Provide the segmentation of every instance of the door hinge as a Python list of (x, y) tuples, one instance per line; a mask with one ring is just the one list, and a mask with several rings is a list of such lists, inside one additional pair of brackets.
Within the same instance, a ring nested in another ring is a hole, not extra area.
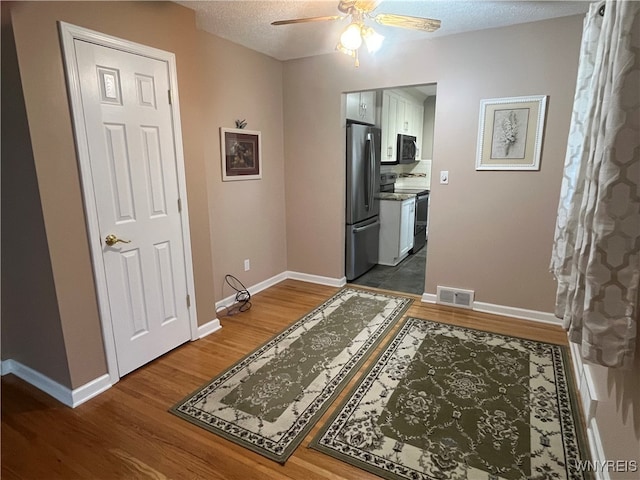
[(181, 198), (178, 198), (177, 201), (178, 207), (178, 211), (181, 212), (182, 212), (182, 207)]
[(171, 90), (168, 90), (168, 101), (171, 106), (172, 103), (172, 97)]
[(190, 296), (191, 295), (187, 294), (186, 299), (187, 307), (190, 308), (191, 306), (191, 301)]

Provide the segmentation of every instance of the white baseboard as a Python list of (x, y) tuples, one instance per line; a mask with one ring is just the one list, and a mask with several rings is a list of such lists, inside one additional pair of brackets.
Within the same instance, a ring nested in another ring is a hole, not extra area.
[[(291, 271), (286, 271), (281, 273), (247, 288), (251, 295), (256, 294), (285, 280), (290, 279), (330, 286), (341, 288), (347, 284), (346, 277), (338, 278), (327, 277)], [(236, 302), (235, 294), (216, 302), (215, 306), (217, 311), (232, 305)]]
[(328, 277), (309, 274), (302, 273), (298, 272), (288, 271), (284, 273), (286, 274), (286, 278), (290, 279), (297, 280), (329, 286), (336, 287), (340, 288), (345, 286), (347, 283), (346, 277), (338, 278)]
[[(482, 302), (473, 301), (473, 310), (479, 312), (488, 313), (516, 318), (561, 326), (562, 321), (550, 313), (531, 310)], [(423, 293), (421, 302), (437, 304), (437, 297), (435, 294)]]
[(197, 339), (201, 339), (221, 329), (222, 327), (220, 323), (219, 319), (216, 318), (203, 325), (199, 326), (197, 332), (198, 336)]
[[(247, 288), (247, 289), (252, 296), (278, 283), (287, 279), (287, 272), (283, 272)], [(215, 305), (216, 311), (218, 311), (224, 308), (229, 307), (236, 302), (236, 296), (237, 295), (233, 294), (221, 300), (217, 301)]]
[(59, 401), (65, 405), (74, 408), (78, 406), (108, 389), (112, 386), (109, 375), (107, 374), (101, 376), (76, 389), (71, 389), (60, 384), (46, 376), (19, 362), (11, 359), (2, 361), (2, 375), (13, 374)]
[(584, 364), (581, 357), (579, 345), (569, 340), (569, 345), (574, 373), (578, 387), (580, 384), (580, 380), (582, 376), (583, 372), (583, 366)]
[[(596, 419), (592, 418), (587, 427), (587, 435), (592, 462), (596, 465), (606, 465), (606, 459)], [(595, 474), (596, 480), (610, 480), (610, 476), (609, 471), (605, 468), (598, 469), (595, 469)]]
[[(607, 460), (604, 451), (596, 418), (596, 412), (598, 403), (601, 399), (594, 380), (592, 366), (582, 360), (582, 356), (580, 351), (580, 347), (577, 343), (569, 341), (570, 350), (579, 397), (586, 422), (586, 430), (589, 452), (591, 456), (591, 461), (596, 465), (605, 465)], [(594, 470), (596, 480), (610, 480), (610, 475), (606, 468), (600, 468)]]
[(6, 359), (8, 360), (2, 360), (0, 363), (0, 374), (3, 376), (8, 374), (13, 373), (13, 367), (14, 361), (10, 359)]
[(515, 307), (505, 306), (474, 301), (474, 310), (481, 312), (494, 314), (529, 320), (549, 324), (561, 326), (563, 322), (552, 313), (538, 311), (519, 308)]
[(76, 389), (72, 390), (72, 403), (71, 407), (74, 408), (109, 389), (112, 385), (109, 374), (104, 374), (103, 376), (99, 377)]
[(589, 364), (583, 362), (580, 350), (580, 346), (574, 342), (569, 341), (569, 345), (570, 349), (574, 374), (576, 381), (576, 387), (580, 394), (580, 398), (587, 423), (594, 417), (598, 402), (601, 398), (596, 387), (596, 383), (594, 379), (592, 368)]
[(437, 302), (437, 295), (433, 294), (423, 293), (421, 299), (422, 303), (429, 303), (436, 304)]

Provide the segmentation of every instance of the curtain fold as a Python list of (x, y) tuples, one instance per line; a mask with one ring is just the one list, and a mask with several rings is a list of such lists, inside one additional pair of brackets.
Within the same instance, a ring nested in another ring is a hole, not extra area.
[(628, 367), (634, 359), (638, 317), (640, 269), (640, 1), (606, 1), (603, 15), (598, 14), (602, 4), (593, 3), (585, 18), (577, 82), (562, 183), (551, 263), (551, 269), (557, 280), (558, 286), (555, 315), (562, 319), (571, 341), (580, 344), (583, 359), (609, 367)]

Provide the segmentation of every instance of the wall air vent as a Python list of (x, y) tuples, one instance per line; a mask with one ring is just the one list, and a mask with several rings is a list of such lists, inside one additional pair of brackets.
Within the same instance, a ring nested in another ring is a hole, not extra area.
[(474, 291), (447, 287), (437, 286), (437, 298), (436, 302), (440, 304), (471, 309), (473, 308), (474, 295)]

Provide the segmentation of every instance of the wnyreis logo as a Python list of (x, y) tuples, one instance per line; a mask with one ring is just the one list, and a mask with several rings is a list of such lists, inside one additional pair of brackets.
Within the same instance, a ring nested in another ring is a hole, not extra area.
[(638, 472), (638, 462), (635, 460), (609, 460), (585, 461), (577, 460), (575, 465), (578, 470), (584, 472), (615, 472), (619, 473), (634, 472)]

